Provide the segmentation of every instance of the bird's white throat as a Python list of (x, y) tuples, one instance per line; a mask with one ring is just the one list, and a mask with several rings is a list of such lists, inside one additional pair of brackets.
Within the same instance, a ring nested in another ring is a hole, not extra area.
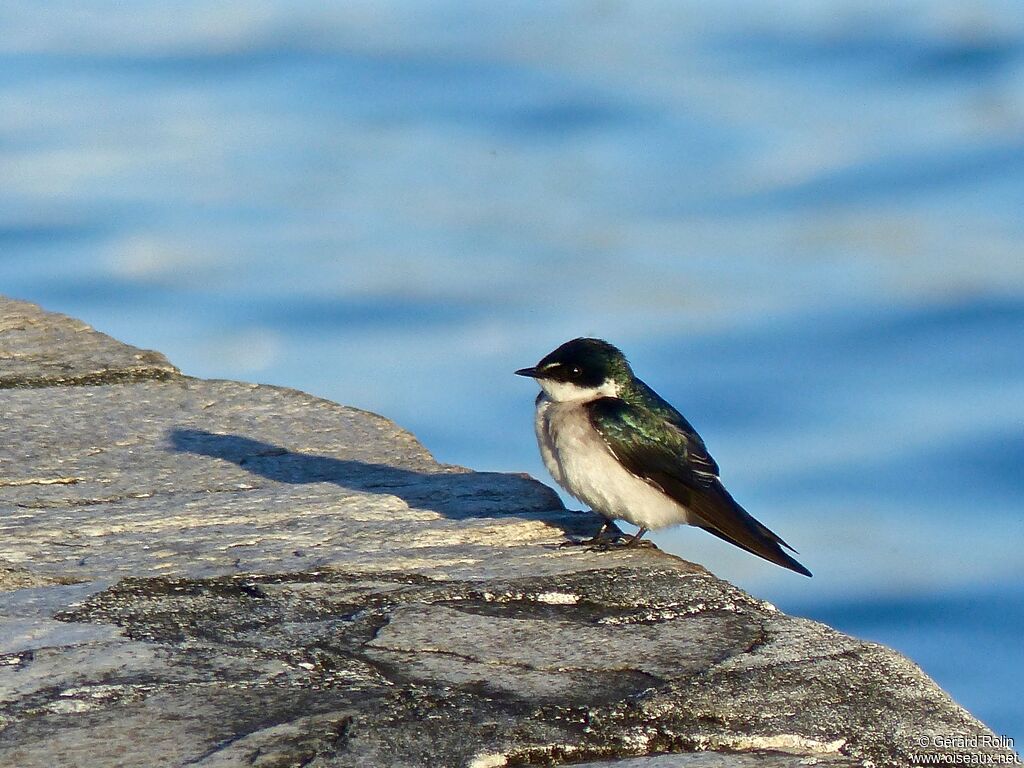
[(607, 379), (598, 387), (582, 387), (573, 383), (540, 378), (538, 382), (550, 400), (557, 402), (589, 401), (604, 397), (617, 397), (619, 390), (618, 384), (612, 379)]

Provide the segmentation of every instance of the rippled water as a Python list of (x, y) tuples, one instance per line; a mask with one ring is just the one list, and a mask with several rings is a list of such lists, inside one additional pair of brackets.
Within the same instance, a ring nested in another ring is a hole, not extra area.
[(691, 530), (662, 532), (657, 541), (786, 608), (902, 649), (996, 731), (1024, 739), (1023, 593), (1024, 393), (1024, 11), (1018, 2), (955, 2), (631, 3), (468, 3), (205, 3), (3, 3), (0, 18), (0, 291), (72, 314), (124, 340), (163, 351), (189, 374), (280, 383), (386, 414), (413, 430), (440, 460), (544, 476), (531, 434), (532, 385), (510, 374), (576, 334), (602, 335), (626, 349), (640, 375), (691, 418), (720, 462), (727, 485), (750, 510), (799, 548), (815, 579), (801, 579)]

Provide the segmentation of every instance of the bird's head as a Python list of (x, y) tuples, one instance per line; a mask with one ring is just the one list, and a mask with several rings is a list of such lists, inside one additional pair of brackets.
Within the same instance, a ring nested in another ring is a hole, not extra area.
[(543, 358), (536, 366), (517, 370), (515, 374), (535, 378), (549, 397), (556, 402), (592, 400), (601, 397), (615, 397), (629, 384), (633, 375), (628, 362), (620, 350), (604, 340), (592, 338), (578, 338), (563, 344)]

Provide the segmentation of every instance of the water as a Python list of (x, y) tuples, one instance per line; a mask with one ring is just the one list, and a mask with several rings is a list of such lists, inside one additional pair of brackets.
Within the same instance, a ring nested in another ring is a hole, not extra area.
[(997, 732), (1024, 740), (1021, 558), (1024, 445), (1024, 13), (1018, 2), (793, 2), (775, 9), (750, 0), (721, 3), (604, 2), (325, 4), (269, 1), (252, 3), (3, 3), (0, 20), (0, 291), (77, 316), (125, 341), (161, 350), (189, 374), (280, 383), (385, 414), (413, 430), (440, 460), (545, 477), (530, 431), (533, 385), (510, 374), (574, 335), (601, 335), (625, 348), (641, 376), (685, 413), (705, 437), (734, 496), (797, 547), (815, 579), (801, 579), (690, 529), (657, 533), (656, 540), (781, 606), (903, 650)]

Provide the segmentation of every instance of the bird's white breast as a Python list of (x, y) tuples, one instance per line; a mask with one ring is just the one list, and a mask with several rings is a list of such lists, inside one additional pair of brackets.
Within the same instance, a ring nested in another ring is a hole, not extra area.
[(535, 416), (535, 428), (543, 460), (554, 479), (572, 495), (591, 507), (594, 511), (610, 519), (621, 519), (638, 526), (655, 529), (688, 522), (687, 510), (651, 484), (627, 471), (612, 454), (598, 432), (594, 429), (582, 401), (555, 402), (543, 394), (538, 400)]

